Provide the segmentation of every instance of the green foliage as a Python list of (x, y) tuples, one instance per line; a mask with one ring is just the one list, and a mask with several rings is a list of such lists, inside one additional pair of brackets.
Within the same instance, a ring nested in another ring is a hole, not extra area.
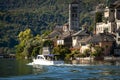
[(102, 22), (102, 16), (103, 18), (102, 13), (103, 12), (96, 12), (95, 17), (95, 22), (97, 23), (98, 22)]
[(51, 33), (51, 30), (46, 30), (42, 35), (42, 37), (44, 37)]
[(31, 56), (34, 57), (35, 57), (39, 54), (40, 50), (41, 47), (39, 46), (35, 47), (34, 46)]
[(88, 30), (91, 32), (95, 31), (94, 30), (95, 24), (93, 23), (89, 28)]
[[(0, 2), (2, 5), (0, 8), (0, 47), (7, 48), (5, 47), (9, 48), (9, 51), (12, 47), (13, 49), (15, 45), (18, 44), (18, 41), (16, 36), (22, 31), (28, 29), (26, 28), (30, 28), (32, 31), (33, 35), (40, 34), (40, 35), (44, 33), (46, 30), (50, 31), (54, 29), (55, 25), (62, 25), (67, 22), (68, 22), (69, 11), (69, 7), (68, 3), (69, 3), (74, 0), (10, 0), (8, 3), (8, 0), (0, 0)], [(88, 22), (89, 25), (88, 26), (92, 25), (92, 24), (94, 20), (94, 14), (90, 15), (89, 13), (92, 11), (94, 11), (96, 6), (100, 3), (104, 3), (107, 1), (103, 0), (82, 0), (80, 3), (80, 25), (85, 24), (83, 23)], [(22, 45), (26, 42), (24, 42), (20, 44)], [(45, 35), (48, 34), (47, 32)], [(2, 52), (5, 53), (7, 52)]]
[(77, 57), (81, 57), (81, 55), (79, 51), (80, 50), (76, 50), (72, 51), (69, 55), (68, 53), (65, 58), (66, 60), (70, 60), (72, 58), (73, 59)]
[(46, 40), (43, 42), (43, 46), (46, 47), (51, 47), (51, 49), (54, 45), (53, 41), (51, 40)]
[(18, 36), (20, 42), (29, 40), (29, 39), (33, 37), (32, 33), (31, 35), (31, 30), (29, 29), (24, 30), (26, 31), (21, 31)]
[(103, 51), (103, 48), (99, 47), (100, 46), (95, 46), (94, 48), (95, 50), (92, 54), (92, 55), (98, 57), (96, 56), (101, 56)]
[(84, 57), (89, 57), (91, 54), (91, 50), (90, 49), (86, 49), (83, 53)]
[(66, 56), (67, 55), (71, 53), (69, 49), (70, 48), (65, 47), (61, 45), (60, 46), (54, 47), (53, 51), (52, 52), (53, 54), (58, 55), (59, 55), (58, 60), (59, 58), (63, 60), (64, 60)]
[(38, 54), (39, 54), (42, 47), (42, 41), (40, 36), (38, 35), (34, 37), (33, 36), (31, 33), (31, 30), (30, 29), (26, 29), (25, 31), (20, 32), (18, 36), (19, 40), (19, 43), (16, 47), (16, 54), (17, 58), (29, 58), (33, 56), (34, 57)]

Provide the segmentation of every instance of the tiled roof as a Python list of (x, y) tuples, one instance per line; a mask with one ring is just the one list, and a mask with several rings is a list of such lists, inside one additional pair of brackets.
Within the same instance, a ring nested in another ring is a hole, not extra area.
[(63, 34), (59, 31), (54, 30), (54, 31), (47, 36), (45, 37), (48, 38), (55, 38), (55, 37), (60, 35)]
[(92, 37), (90, 36), (85, 38), (84, 38), (80, 40), (79, 41), (79, 42), (88, 43), (89, 41)]
[(76, 33), (71, 36), (89, 36), (90, 35), (88, 31), (84, 30), (81, 30)]
[(120, 1), (118, 0), (113, 3), (115, 5), (120, 5)]
[(110, 5), (110, 9), (111, 8), (117, 7), (115, 8), (120, 7), (120, 1), (118, 0), (116, 1)]
[(63, 33), (61, 33), (63, 34), (58, 37), (61, 39), (65, 39), (63, 38), (70, 37), (71, 36), (71, 32), (69, 31)]
[(59, 26), (57, 25), (54, 29), (54, 30), (61, 31), (62, 31), (63, 26)]
[(56, 26), (52, 32), (44, 38), (56, 38), (54, 37), (58, 36), (62, 35), (62, 31), (63, 33), (62, 28), (64, 26)]
[(112, 35), (108, 33), (99, 33), (101, 34), (94, 35), (89, 41), (89, 43), (93, 43), (104, 42), (114, 42), (115, 40), (113, 36), (114, 35)]

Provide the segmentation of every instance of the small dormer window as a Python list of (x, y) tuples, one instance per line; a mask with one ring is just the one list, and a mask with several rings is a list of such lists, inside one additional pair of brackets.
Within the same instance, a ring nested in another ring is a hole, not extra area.
[(120, 41), (120, 38), (118, 38), (118, 41)]
[(120, 32), (118, 34), (120, 37)]

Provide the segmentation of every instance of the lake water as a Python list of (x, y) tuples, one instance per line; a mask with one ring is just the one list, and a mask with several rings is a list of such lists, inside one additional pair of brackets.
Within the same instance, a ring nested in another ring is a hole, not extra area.
[(24, 61), (10, 60), (0, 59), (0, 80), (120, 80), (120, 66), (110, 65), (73, 65), (69, 64), (61, 65), (51, 66), (47, 66), (33, 65), (35, 66), (29, 65), (25, 65), (30, 62), (26, 61)]

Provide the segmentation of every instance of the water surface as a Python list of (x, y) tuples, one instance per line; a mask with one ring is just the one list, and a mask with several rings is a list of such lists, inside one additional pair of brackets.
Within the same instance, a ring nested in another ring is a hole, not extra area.
[(120, 66), (112, 65), (73, 65), (69, 64), (61, 65), (47, 66), (33, 65), (35, 66), (29, 65), (25, 65), (29, 62), (25, 61), (9, 60), (0, 60), (0, 80), (120, 80)]

